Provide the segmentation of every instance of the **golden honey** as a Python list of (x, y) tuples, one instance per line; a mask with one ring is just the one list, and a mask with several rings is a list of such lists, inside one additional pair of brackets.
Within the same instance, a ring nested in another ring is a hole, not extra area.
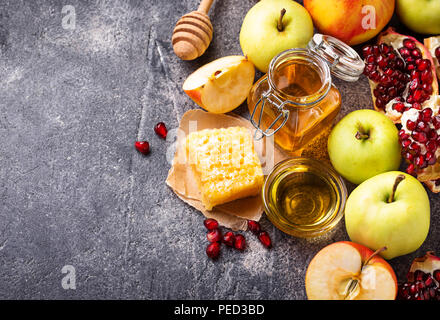
[[(280, 129), (274, 136), (275, 143), (290, 154), (298, 156), (310, 144), (322, 135), (328, 135), (341, 106), (341, 97), (339, 91), (332, 83), (328, 67), (323, 61), (315, 60), (304, 51), (286, 52), (285, 57), (281, 56), (275, 62), (267, 75), (263, 77), (255, 84), (248, 97), (248, 107), (251, 114), (255, 107), (259, 108), (258, 102), (263, 94), (273, 88), (272, 94), (275, 98), (270, 97), (265, 102), (264, 108), (257, 110), (262, 112), (260, 127), (263, 131), (267, 130), (281, 112), (274, 101), (287, 101), (283, 108), (289, 112), (288, 118), (285, 124), (281, 127), (284, 118), (280, 118), (272, 128), (280, 127)], [(254, 119), (260, 115), (254, 115)]]
[(294, 236), (305, 237), (317, 236), (333, 228), (342, 217), (347, 193), (343, 180), (336, 174), (332, 168), (325, 164), (316, 160), (304, 158), (294, 158), (282, 162), (276, 166), (266, 180), (263, 190), (263, 200), (268, 218), (281, 230)]

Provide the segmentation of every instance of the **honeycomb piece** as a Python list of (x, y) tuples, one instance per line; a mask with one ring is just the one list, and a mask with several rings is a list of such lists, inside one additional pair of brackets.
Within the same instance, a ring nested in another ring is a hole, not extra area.
[(261, 190), (264, 178), (259, 158), (254, 149), (252, 137), (248, 129), (241, 127), (229, 127), (231, 128), (211, 129), (206, 129), (199, 131), (190, 133), (185, 141), (185, 145), (188, 162), (198, 179), (198, 186), (202, 196), (202, 203), (208, 211), (215, 206), (245, 197), (257, 195)]

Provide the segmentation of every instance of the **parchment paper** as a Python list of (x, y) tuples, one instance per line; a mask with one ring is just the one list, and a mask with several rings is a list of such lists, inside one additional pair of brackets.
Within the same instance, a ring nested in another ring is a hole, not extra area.
[[(172, 166), (169, 171), (166, 183), (176, 194), (182, 200), (203, 213), (206, 217), (216, 219), (220, 225), (236, 230), (247, 230), (247, 219), (258, 221), (261, 217), (263, 210), (261, 195), (237, 200), (221, 205), (214, 207), (212, 211), (206, 210), (200, 201), (201, 197), (194, 174), (190, 167), (186, 162), (185, 150), (183, 144), (188, 133), (205, 129), (224, 128), (235, 126), (240, 126), (248, 128), (253, 135), (255, 128), (247, 119), (236, 115), (214, 114), (197, 109), (186, 112), (183, 116), (180, 122), (177, 138), (177, 144)], [(254, 140), (254, 147), (260, 159), (263, 168), (263, 172), (266, 176), (276, 163), (277, 163), (289, 157), (281, 151), (273, 146), (273, 139), (265, 138), (258, 141)]]

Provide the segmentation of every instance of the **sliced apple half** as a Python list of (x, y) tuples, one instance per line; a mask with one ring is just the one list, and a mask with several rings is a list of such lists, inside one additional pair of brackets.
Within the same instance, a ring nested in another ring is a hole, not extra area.
[(336, 242), (322, 249), (312, 260), (307, 269), (305, 282), (308, 299), (315, 300), (394, 300), (397, 293), (397, 280), (394, 272), (390, 265), (381, 257), (376, 253), (364, 246), (351, 242)]
[(254, 65), (244, 56), (227, 56), (218, 59), (207, 64), (198, 69), (187, 78), (183, 85), (183, 89), (187, 95), (201, 107), (206, 110), (213, 113), (225, 113), (231, 111), (239, 106), (246, 98), (253, 84), (255, 73)]

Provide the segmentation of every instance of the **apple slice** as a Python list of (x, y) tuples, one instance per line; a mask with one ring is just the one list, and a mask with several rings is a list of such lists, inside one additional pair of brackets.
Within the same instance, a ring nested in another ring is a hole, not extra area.
[(187, 78), (183, 85), (184, 92), (201, 107), (206, 110), (213, 113), (225, 113), (231, 111), (239, 106), (246, 98), (253, 84), (255, 73), (254, 65), (245, 56), (227, 56), (218, 59), (207, 64), (198, 69)]
[(351, 242), (344, 241), (331, 244), (321, 250), (312, 260), (307, 269), (305, 282), (308, 299), (315, 300), (394, 300), (397, 293), (397, 280), (393, 270), (389, 264), (375, 252), (364, 246)]

